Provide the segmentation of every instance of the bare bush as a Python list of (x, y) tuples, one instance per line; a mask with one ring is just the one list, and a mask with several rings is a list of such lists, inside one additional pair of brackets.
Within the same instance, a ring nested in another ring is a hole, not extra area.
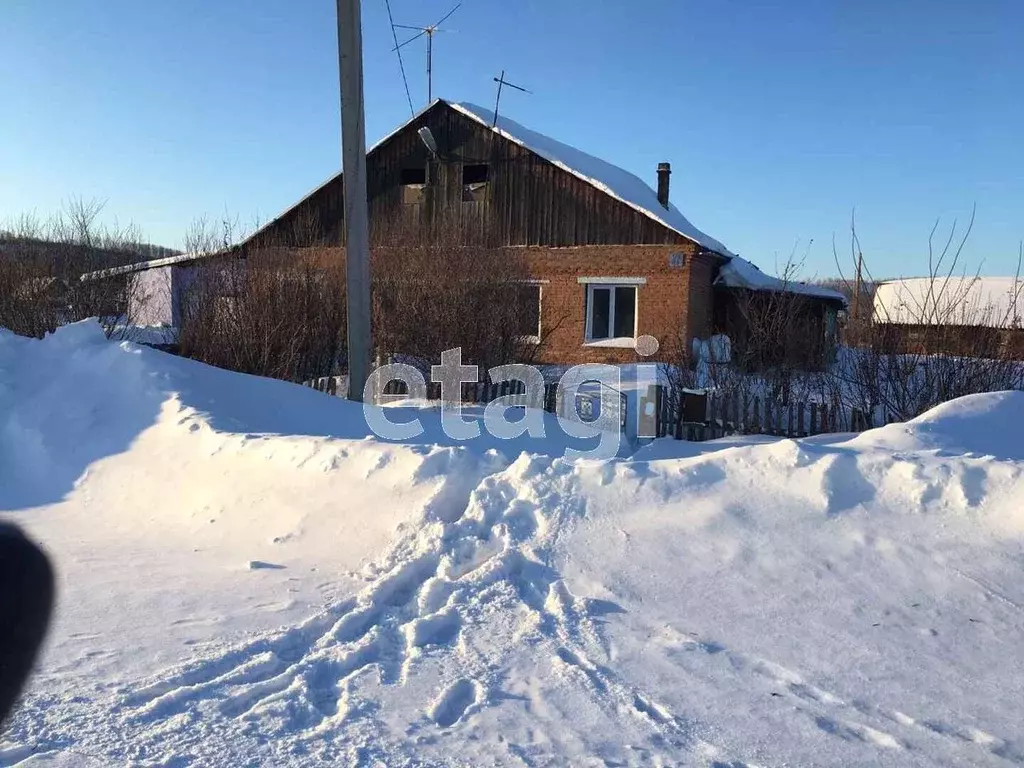
[[(181, 301), (182, 321), (179, 336), (181, 353), (220, 367), (294, 381), (305, 381), (346, 371), (346, 320), (344, 250), (320, 246), (294, 247), (295, 233), (289, 232), (289, 247), (276, 247), (264, 240), (246, 250), (232, 247), (234, 225), (229, 219), (214, 225), (200, 219), (185, 236), (189, 254), (209, 257), (197, 261)], [(557, 323), (548, 318), (541, 330), (537, 286), (530, 283), (525, 261), (512, 252), (461, 246), (456, 232), (446, 231), (423, 235), (411, 228), (400, 227), (379, 234), (371, 254), (373, 344), (378, 361), (399, 360), (419, 365), (427, 376), (444, 350), (461, 346), (465, 362), (485, 369), (505, 363), (533, 361)]]
[[(1020, 255), (1012, 290), (1004, 307), (994, 310), (972, 299), (972, 292), (982, 278), (978, 270), (971, 274), (962, 265), (963, 250), (973, 227), (974, 212), (964, 231), (958, 235), (956, 220), (937, 245), (938, 221), (928, 239), (928, 268), (923, 292), (904, 291), (899, 300), (899, 316), (894, 316), (888, 306), (877, 303), (860, 313), (856, 332), (835, 371), (845, 401), (853, 408), (891, 420), (908, 420), (941, 403), (967, 394), (1021, 388), (1024, 364), (1014, 357), (1010, 334), (1016, 331), (1021, 306)], [(855, 266), (850, 285), (860, 285), (865, 279), (875, 282), (862, 254), (855, 224), (851, 222), (851, 253)], [(837, 266), (842, 274), (842, 266), (834, 248)]]
[(225, 215), (221, 220), (216, 222), (212, 221), (206, 216), (199, 217), (192, 222), (187, 229), (183, 239), (184, 252), (198, 257), (206, 257), (220, 253), (226, 253), (234, 247), (237, 241), (239, 225), (237, 217), (232, 217)]
[(313, 252), (296, 253), (267, 250), (241, 257), (218, 257), (194, 266), (189, 286), (181, 296), (181, 324), (178, 343), (182, 354), (221, 368), (295, 382), (336, 374), (343, 364), (346, 325), (343, 277), (339, 266)]
[(6, 328), (20, 335), (35, 337), (41, 337), (58, 326), (61, 313), (61, 303), (59, 298), (61, 286), (53, 272), (52, 265), (43, 260), (5, 252), (0, 258), (0, 328)]
[[(898, 316), (888, 316), (885, 305), (875, 305), (873, 293), (877, 284), (864, 258), (854, 224), (851, 228), (852, 279), (842, 275), (843, 266), (836, 254), (840, 278), (827, 287), (840, 290), (850, 299), (844, 345), (832, 347), (829, 311), (795, 284), (796, 265), (791, 258), (783, 268), (781, 290), (732, 291), (725, 305), (719, 307), (719, 322), (727, 327), (731, 343), (728, 364), (714, 357), (713, 346), (704, 341), (692, 347), (685, 338), (665, 347), (663, 371), (673, 412), (687, 389), (709, 390), (721, 401), (795, 406), (803, 414), (802, 405), (813, 404), (827, 408), (830, 424), (841, 430), (910, 419), (943, 402), (975, 393), (1024, 388), (1024, 282), (1019, 280), (1024, 246), (1020, 249), (1016, 273), (994, 302), (982, 291), (979, 273), (969, 274), (962, 266), (962, 253), (973, 224), (973, 216), (962, 233), (955, 224), (939, 238), (937, 225), (929, 235), (928, 276), (913, 285), (924, 287), (900, 298)], [(752, 412), (753, 424), (740, 424), (739, 428), (761, 428)]]
[[(668, 413), (675, 414), (684, 413), (687, 393), (714, 392), (717, 397), (744, 400), (757, 392), (758, 383), (755, 377), (742, 371), (733, 363), (730, 337), (720, 334), (707, 340), (691, 339), (681, 329), (663, 343), (659, 350), (659, 380), (664, 388)], [(704, 416), (693, 414), (702, 422)]]
[[(135, 226), (108, 226), (98, 223), (103, 206), (100, 202), (71, 199), (59, 213), (44, 222), (32, 213), (21, 216), (0, 236), (0, 325), (23, 335), (39, 337), (61, 325), (93, 317), (100, 318), (109, 337), (120, 334), (130, 327), (131, 296), (135, 288), (134, 274), (111, 269), (145, 258), (146, 248)], [(104, 279), (82, 280), (82, 276), (104, 270), (112, 270)]]
[(773, 290), (732, 290), (726, 302), (726, 325), (731, 337), (730, 388), (783, 405), (824, 396), (823, 375), (835, 356), (839, 298), (830, 305), (806, 292), (797, 278), (804, 262), (791, 254), (781, 269), (780, 282)]
[(403, 356), (406, 360), (426, 367), (439, 361), (442, 351), (461, 346), (463, 361), (485, 370), (500, 364), (533, 362), (561, 320), (555, 312), (549, 312), (541, 328), (539, 286), (531, 281), (525, 258), (514, 251), (461, 246), (457, 232), (445, 231), (421, 239), (412, 232), (400, 230), (381, 237), (382, 244), (375, 247), (372, 254), (372, 282), (374, 343), (381, 357)]

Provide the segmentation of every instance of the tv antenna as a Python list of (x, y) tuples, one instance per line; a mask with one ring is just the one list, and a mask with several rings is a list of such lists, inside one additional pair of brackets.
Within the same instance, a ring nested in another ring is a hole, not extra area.
[(432, 100), (432, 42), (434, 34), (445, 30), (440, 29), (440, 25), (450, 17), (462, 5), (461, 1), (438, 21), (426, 27), (394, 24), (394, 28), (417, 30), (418, 34), (396, 46), (394, 50), (397, 51), (425, 35), (427, 39), (427, 70), (428, 92), (428, 105)]
[(505, 80), (505, 71), (502, 70), (501, 75), (492, 79), (498, 84), (496, 101), (495, 106), (492, 127), (496, 127), (498, 116), (498, 111), (502, 89), (503, 86), (508, 86), (528, 94), (532, 94), (532, 92), (522, 87)]

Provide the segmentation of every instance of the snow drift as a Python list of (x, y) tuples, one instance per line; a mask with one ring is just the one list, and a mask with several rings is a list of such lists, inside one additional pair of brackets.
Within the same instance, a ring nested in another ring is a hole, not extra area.
[(863, 434), (792, 441), (737, 439), (702, 445), (660, 441), (631, 460), (569, 462), (557, 457), (560, 445), (449, 444), (436, 429), (408, 445), (386, 444), (369, 437), (349, 404), (298, 387), (218, 371), (134, 346), (107, 343), (80, 325), (38, 343), (0, 334), (0, 504), (53, 552), (63, 585), (56, 627), (31, 691), (0, 744), (0, 764), (143, 765), (942, 765), (1023, 763), (1021, 703), (1024, 692), (1023, 456), (1012, 436), (1024, 426), (1024, 394), (998, 393), (951, 402), (909, 423)]

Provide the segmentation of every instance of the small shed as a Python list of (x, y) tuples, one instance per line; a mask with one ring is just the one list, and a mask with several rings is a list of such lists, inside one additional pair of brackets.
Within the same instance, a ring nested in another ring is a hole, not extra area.
[(820, 285), (778, 278), (764, 273), (750, 261), (734, 258), (719, 269), (714, 281), (714, 330), (731, 339), (735, 353), (733, 361), (741, 367), (751, 370), (787, 362), (809, 370), (820, 370), (833, 362), (839, 343), (840, 319), (846, 308), (847, 300), (842, 293)]
[(181, 321), (182, 301), (186, 291), (194, 279), (198, 262), (208, 256), (193, 254), (179, 255), (100, 270), (82, 275), (81, 280), (96, 280), (131, 275), (132, 279), (128, 297), (128, 317), (133, 325), (141, 327), (179, 327)]
[(930, 354), (953, 354), (967, 356), (1010, 356), (1024, 360), (1024, 282), (1018, 277), (981, 277), (952, 276), (931, 278), (907, 278), (881, 282), (876, 287), (873, 305), (873, 321), (888, 346), (894, 351)]

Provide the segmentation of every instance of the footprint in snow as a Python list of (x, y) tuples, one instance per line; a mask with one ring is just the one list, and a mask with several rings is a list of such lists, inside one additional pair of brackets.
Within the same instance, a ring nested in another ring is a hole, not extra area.
[(428, 713), (429, 717), (440, 726), (444, 728), (450, 727), (459, 721), (473, 705), (478, 702), (480, 695), (479, 685), (474, 681), (467, 679), (459, 679), (443, 691)]

